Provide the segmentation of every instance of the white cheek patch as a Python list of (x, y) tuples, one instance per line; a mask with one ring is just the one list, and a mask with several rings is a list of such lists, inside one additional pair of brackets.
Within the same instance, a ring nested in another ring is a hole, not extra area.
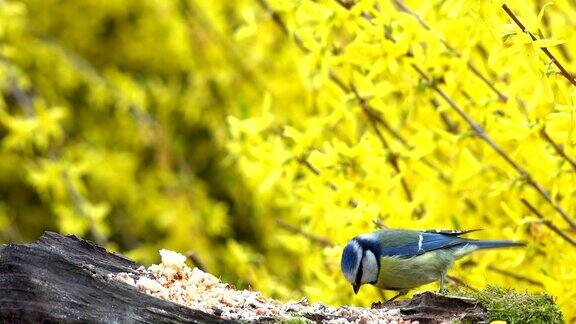
[(368, 283), (377, 281), (378, 277), (378, 270), (379, 272), (377, 260), (375, 256), (370, 250), (366, 251), (363, 259), (362, 260), (362, 274), (361, 283)]

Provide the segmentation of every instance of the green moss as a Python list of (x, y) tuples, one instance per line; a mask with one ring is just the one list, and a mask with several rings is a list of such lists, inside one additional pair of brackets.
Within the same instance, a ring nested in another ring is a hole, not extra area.
[(478, 300), (488, 311), (489, 317), (489, 321), (502, 320), (510, 324), (519, 323), (564, 323), (563, 315), (551, 296), (545, 293), (531, 294), (524, 292), (518, 292), (513, 289), (508, 289), (495, 286), (488, 286), (485, 290), (474, 293), (464, 293), (468, 297), (472, 297)]
[(282, 324), (306, 324), (311, 323), (313, 322), (303, 317), (292, 317), (290, 318), (286, 318), (281, 321)]

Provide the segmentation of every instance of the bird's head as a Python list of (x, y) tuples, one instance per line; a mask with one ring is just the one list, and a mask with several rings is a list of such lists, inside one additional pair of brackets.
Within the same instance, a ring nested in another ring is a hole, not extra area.
[(342, 254), (341, 265), (341, 269), (345, 277), (352, 285), (355, 294), (357, 294), (362, 284), (368, 283), (375, 284), (378, 278), (379, 266), (374, 250), (370, 248), (373, 238), (369, 237), (368, 238), (356, 237), (347, 243)]

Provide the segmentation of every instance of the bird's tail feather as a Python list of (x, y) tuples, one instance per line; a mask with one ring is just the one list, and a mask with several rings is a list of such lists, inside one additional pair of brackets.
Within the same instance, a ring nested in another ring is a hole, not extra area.
[(525, 246), (526, 244), (522, 242), (518, 242), (505, 240), (467, 240), (466, 243), (454, 252), (456, 257), (459, 258), (479, 249), (501, 248), (506, 247), (510, 247)]
[(469, 243), (479, 249), (495, 248), (508, 247), (524, 246), (527, 244), (523, 242), (510, 241), (506, 240), (479, 240), (477, 241), (472, 241)]

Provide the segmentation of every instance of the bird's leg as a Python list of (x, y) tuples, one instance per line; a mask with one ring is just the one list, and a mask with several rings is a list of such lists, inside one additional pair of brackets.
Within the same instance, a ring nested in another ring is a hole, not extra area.
[(445, 294), (447, 293), (447, 289), (444, 288), (445, 274), (445, 272), (442, 272), (440, 278), (440, 284), (439, 293), (441, 294)]
[(389, 303), (393, 301), (399, 297), (406, 295), (408, 292), (408, 290), (402, 290), (397, 293), (399, 294), (397, 294), (390, 299), (385, 302), (386, 303), (384, 304)]

